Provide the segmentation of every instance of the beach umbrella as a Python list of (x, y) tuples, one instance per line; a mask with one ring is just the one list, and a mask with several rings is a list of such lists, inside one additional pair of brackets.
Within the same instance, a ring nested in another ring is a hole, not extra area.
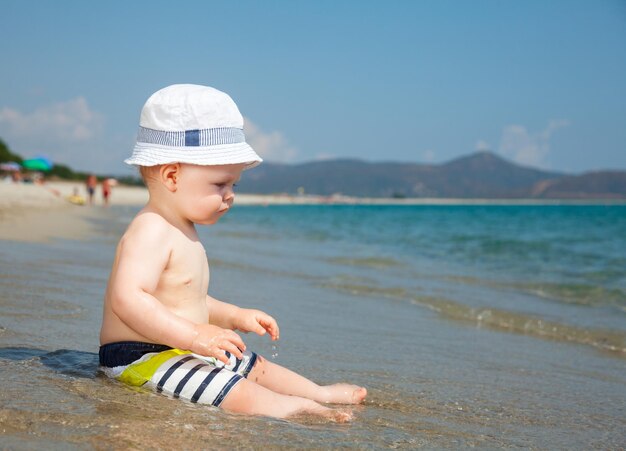
[(18, 163), (14, 162), (6, 162), (0, 164), (0, 170), (13, 172), (14, 171), (18, 171), (22, 168), (21, 167)]
[(28, 170), (45, 172), (50, 171), (54, 164), (48, 159), (44, 157), (38, 157), (32, 159), (24, 160), (22, 163), (22, 167)]

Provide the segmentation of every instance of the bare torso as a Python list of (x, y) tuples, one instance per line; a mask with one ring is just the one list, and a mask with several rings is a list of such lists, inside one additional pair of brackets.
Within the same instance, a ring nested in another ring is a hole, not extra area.
[[(207, 292), (209, 283), (209, 269), (205, 251), (197, 236), (188, 236), (176, 228), (168, 224), (159, 223), (159, 227), (166, 227), (165, 239), (159, 245), (169, 247), (169, 256), (167, 262), (160, 275), (155, 289), (149, 293), (174, 314), (198, 324), (208, 322)], [(138, 341), (147, 342), (151, 341), (130, 328), (116, 315), (111, 307), (116, 285), (123, 283), (125, 279), (120, 270), (120, 258), (127, 258), (123, 254), (122, 245), (125, 239), (132, 239), (133, 235), (142, 233), (142, 229), (150, 220), (142, 218), (138, 226), (136, 218), (131, 224), (118, 246), (111, 274), (104, 301), (103, 320), (100, 336), (101, 344), (123, 341)]]

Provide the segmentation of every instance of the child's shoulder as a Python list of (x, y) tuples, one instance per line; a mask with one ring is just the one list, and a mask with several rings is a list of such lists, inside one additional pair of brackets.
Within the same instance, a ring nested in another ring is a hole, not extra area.
[(120, 239), (117, 246), (115, 263), (116, 267), (121, 268), (123, 272), (130, 272), (135, 275), (130, 268), (142, 268), (143, 273), (149, 274), (147, 268), (164, 268), (170, 259), (174, 244), (172, 226), (161, 216), (154, 213), (142, 211), (133, 219)]
[(148, 244), (162, 244), (167, 242), (167, 238), (171, 236), (176, 230), (174, 226), (170, 224), (167, 220), (157, 213), (148, 211), (140, 211), (130, 223), (122, 238), (122, 241), (136, 241)]

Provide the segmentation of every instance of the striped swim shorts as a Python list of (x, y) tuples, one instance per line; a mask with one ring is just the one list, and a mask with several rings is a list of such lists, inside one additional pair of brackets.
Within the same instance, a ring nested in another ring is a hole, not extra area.
[(192, 402), (219, 406), (232, 388), (243, 378), (247, 377), (256, 362), (257, 354), (246, 350), (241, 360), (227, 352), (230, 361), (227, 365), (212, 357), (205, 357), (186, 351), (157, 344), (129, 341), (106, 344), (100, 347), (99, 355), (100, 369), (108, 376), (132, 386), (143, 386), (176, 398), (181, 398)]

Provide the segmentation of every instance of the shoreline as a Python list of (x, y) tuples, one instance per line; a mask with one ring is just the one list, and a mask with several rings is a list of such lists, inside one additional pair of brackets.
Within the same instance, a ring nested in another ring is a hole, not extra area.
[(240, 205), (388, 205), (392, 206), (437, 205), (475, 205), (479, 206), (500, 205), (504, 206), (511, 205), (535, 205), (539, 206), (562, 205), (626, 205), (626, 199), (482, 199), (474, 198), (470, 199), (462, 198), (407, 198), (403, 199), (385, 198), (374, 198), (343, 196), (318, 196), (312, 195), (306, 196), (286, 195), (237, 194), (235, 204)]
[[(626, 199), (546, 199), (524, 198), (493, 199), (489, 198), (379, 198), (336, 195), (327, 196), (317, 195), (266, 194), (236, 193), (235, 205), (362, 205), (626, 205)], [(111, 205), (142, 206), (148, 201), (148, 193), (146, 187), (119, 185), (112, 188)], [(54, 181), (43, 185), (57, 192), (63, 198), (70, 196), (75, 189), (82, 196), (86, 196), (84, 182)], [(95, 196), (95, 205), (102, 205), (101, 191), (98, 186)]]
[[(83, 239), (95, 233), (95, 227), (90, 220), (107, 214), (100, 189), (96, 190), (93, 206), (72, 204), (69, 199), (74, 193), (78, 193), (78, 200), (86, 200), (86, 191), (83, 182), (52, 181), (41, 185), (5, 183), (0, 183), (0, 240), (34, 241), (39, 242), (56, 238), (67, 239)], [(462, 206), (466, 205), (483, 206), (503, 206), (606, 205), (626, 205), (626, 199), (463, 199), (441, 198), (408, 198), (403, 199), (381, 198), (363, 198), (339, 195), (329, 196), (276, 194), (271, 195), (259, 194), (236, 194), (235, 206), (325, 205), (330, 206), (360, 205), (383, 206)], [(142, 206), (148, 201), (147, 188), (121, 185), (113, 188), (110, 200), (111, 206)]]

